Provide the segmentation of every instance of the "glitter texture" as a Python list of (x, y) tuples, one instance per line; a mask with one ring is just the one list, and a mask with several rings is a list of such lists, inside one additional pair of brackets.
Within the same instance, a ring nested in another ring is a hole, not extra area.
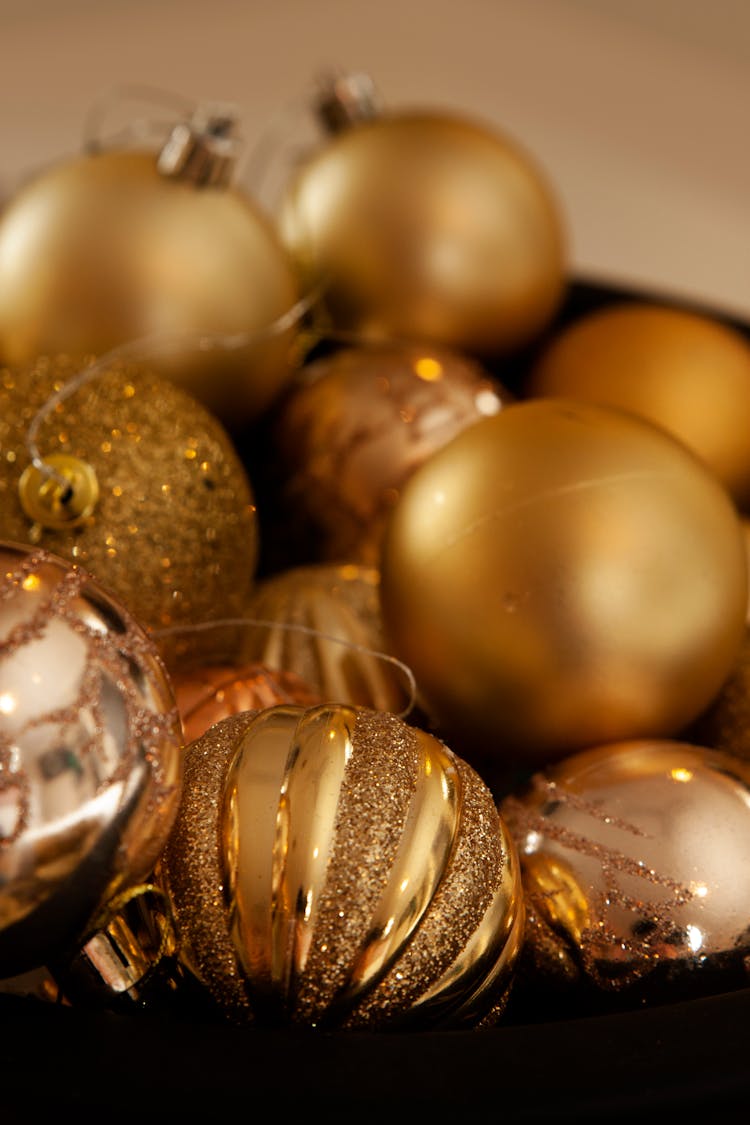
[[(96, 471), (100, 494), (95, 510), (82, 526), (55, 530), (30, 521), (19, 502), (18, 482), (30, 459), (27, 440), (30, 424), (52, 395), (81, 371), (63, 357), (40, 360), (24, 372), (0, 371), (0, 528), (5, 538), (40, 546), (86, 568), (125, 605), (144, 627), (158, 631), (241, 613), (254, 579), (258, 551), (256, 515), (252, 490), (236, 451), (221, 424), (187, 394), (169, 382), (129, 366), (116, 364), (83, 384), (49, 412), (39, 428), (37, 443), (43, 456), (64, 453), (81, 459)], [(159, 645), (168, 664), (199, 642), (171, 637)], [(199, 644), (210, 644), (210, 635), (203, 634)]]

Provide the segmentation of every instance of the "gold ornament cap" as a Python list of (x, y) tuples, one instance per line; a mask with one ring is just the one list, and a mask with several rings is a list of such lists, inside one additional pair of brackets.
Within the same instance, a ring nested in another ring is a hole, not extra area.
[(59, 530), (76, 527), (85, 523), (94, 512), (99, 496), (99, 486), (97, 476), (93, 466), (79, 458), (68, 454), (51, 454), (45, 460), (46, 471), (35, 463), (30, 464), (21, 475), (18, 485), (19, 496), (24, 512), (36, 524), (48, 529)]
[(222, 187), (228, 185), (235, 169), (239, 143), (235, 134), (236, 114), (232, 106), (214, 104), (207, 106), (199, 107), (187, 122), (179, 122), (174, 126), (158, 156), (157, 168), (162, 175), (187, 181), (201, 187)]
[(360, 122), (370, 120), (378, 116), (381, 109), (381, 102), (373, 80), (367, 73), (355, 73), (338, 74), (323, 82), (316, 106), (317, 117), (329, 134), (336, 134)]

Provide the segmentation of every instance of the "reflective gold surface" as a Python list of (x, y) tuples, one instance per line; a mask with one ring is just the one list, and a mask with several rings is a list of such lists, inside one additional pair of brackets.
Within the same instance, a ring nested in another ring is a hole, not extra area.
[(736, 659), (744, 633), (747, 601), (747, 563), (743, 533), (734, 506), (715, 478), (685, 447), (645, 421), (610, 408), (562, 400), (538, 400), (515, 404), (464, 431), (417, 470), (406, 485), (386, 530), (380, 586), (384, 629), (391, 650), (412, 668), (424, 706), (458, 752), (497, 761), (545, 762), (585, 746), (628, 737), (673, 734), (698, 715), (718, 691)]
[(0, 221), (0, 362), (14, 367), (31, 363), (40, 355), (67, 353), (79, 359), (148, 338), (155, 342), (145, 358), (154, 369), (189, 391), (233, 429), (256, 416), (266, 407), (290, 373), (294, 328), (236, 346), (202, 349), (200, 336), (258, 334), (293, 307), (298, 297), (296, 280), (274, 228), (245, 196), (233, 188), (201, 187), (158, 173), (156, 153), (111, 151), (58, 162), (23, 184), (5, 207)]
[(221, 721), (187, 749), (185, 791), (175, 828), (163, 855), (161, 876), (172, 903), (186, 959), (225, 1011), (245, 1020), (325, 1028), (446, 1027), (472, 1026), (497, 1018), (504, 1005), (520, 948), (524, 917), (517, 856), (489, 792), (477, 774), (436, 739), (390, 714), (340, 705), (306, 708), (283, 705)]
[(543, 989), (545, 973), (550, 984), (573, 964), (578, 989), (608, 991), (635, 988), (653, 1002), (748, 984), (746, 963), (750, 949), (750, 883), (746, 875), (750, 843), (750, 765), (729, 755), (671, 740), (646, 740), (603, 746), (568, 758), (535, 777), (520, 795), (508, 797), (500, 806), (519, 848), (530, 921), (526, 942), (540, 945), (536, 986)]
[[(18, 371), (0, 368), (0, 527), (5, 538), (42, 547), (86, 568), (146, 627), (153, 630), (188, 626), (241, 612), (253, 583), (258, 553), (258, 523), (251, 484), (226, 429), (205, 407), (172, 383), (136, 365), (120, 363), (78, 367), (69, 357), (43, 358)], [(67, 507), (56, 502), (57, 482), (46, 485), (53, 499), (52, 519), (33, 487), (43, 476), (33, 468), (31, 478), (25, 475), (30, 466), (29, 431), (38, 418), (37, 443), (43, 457), (51, 456), (51, 468), (84, 483), (82, 500), (89, 496), (83, 469), (93, 475), (99, 491), (84, 521), (66, 519)], [(162, 654), (171, 664), (188, 652), (212, 651), (217, 635), (182, 633), (158, 639)], [(59, 403), (51, 401), (72, 386), (72, 392)], [(88, 382), (81, 377), (94, 370)]]
[(291, 568), (269, 576), (256, 583), (247, 605), (246, 617), (249, 621), (242, 638), (242, 656), (273, 669), (291, 672), (301, 677), (323, 700), (396, 711), (404, 708), (412, 687), (403, 670), (390, 660), (384, 646), (379, 598), (379, 570), (363, 564), (323, 563)]
[(282, 484), (281, 502), (287, 520), (301, 518), (318, 559), (379, 565), (383, 525), (406, 480), (420, 463), (473, 422), (498, 412), (512, 397), (479, 363), (445, 348), (375, 345), (346, 348), (308, 364), (294, 376), (282, 401), (274, 429)]
[(701, 456), (742, 508), (750, 508), (750, 447), (747, 440), (747, 421), (750, 416), (750, 342), (737, 330), (706, 315), (667, 306), (635, 301), (598, 310), (568, 325), (543, 351), (528, 379), (527, 392), (536, 396), (564, 396), (628, 409), (666, 428)]
[(278, 213), (281, 235), (308, 284), (326, 283), (324, 303), (336, 328), (353, 330), (367, 338), (433, 342), (480, 354), (501, 354), (531, 340), (551, 318), (563, 294), (566, 257), (565, 234), (557, 200), (534, 160), (517, 144), (477, 122), (438, 112), (388, 113), (350, 127), (330, 138), (291, 177)]
[(112, 894), (149, 874), (170, 829), (180, 794), (182, 733), (172, 691), (152, 641), (113, 598), (81, 572), (48, 553), (5, 543), (0, 546), (0, 976), (13, 976), (62, 953)]

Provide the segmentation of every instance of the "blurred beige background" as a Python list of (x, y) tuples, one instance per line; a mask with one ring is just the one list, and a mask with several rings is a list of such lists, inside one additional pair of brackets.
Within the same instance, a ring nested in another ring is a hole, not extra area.
[(0, 0), (0, 200), (41, 166), (81, 150), (83, 124), (97, 100), (117, 83), (145, 84), (192, 99), (228, 101), (238, 106), (243, 133), (251, 153), (283, 111), (304, 104), (315, 77), (333, 67), (369, 71), (388, 105), (443, 105), (479, 115), (527, 145), (551, 178), (567, 216), (573, 269), (578, 273), (674, 293), (750, 318), (750, 147), (746, 120), (750, 103), (750, 2), (742, 0), (344, 0)]

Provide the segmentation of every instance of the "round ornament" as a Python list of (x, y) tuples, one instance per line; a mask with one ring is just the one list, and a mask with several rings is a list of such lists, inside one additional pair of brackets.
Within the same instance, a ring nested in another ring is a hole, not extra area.
[(583, 1007), (603, 1008), (684, 999), (747, 985), (750, 947), (750, 885), (745, 875), (750, 836), (750, 765), (714, 750), (669, 740), (642, 740), (602, 746), (574, 755), (534, 776), (522, 793), (506, 797), (500, 807), (519, 850), (528, 912), (522, 990), (559, 1010), (561, 991)]
[(182, 778), (182, 731), (172, 689), (153, 642), (125, 609), (85, 572), (46, 552), (3, 541), (0, 545), (0, 977), (14, 977), (51, 961), (78, 939), (95, 914), (118, 892), (150, 875), (176, 814)]
[(721, 484), (685, 446), (645, 420), (612, 408), (563, 400), (519, 402), (463, 432), (416, 471), (406, 485), (386, 530), (380, 586), (384, 629), (390, 650), (412, 669), (425, 710), (459, 753), (498, 762), (541, 763), (590, 745), (627, 738), (671, 735), (693, 719), (717, 693), (737, 657), (744, 631), (747, 601), (747, 562), (742, 530), (735, 508)]
[(248, 624), (240, 646), (244, 658), (276, 670), (296, 673), (322, 700), (371, 707), (377, 710), (399, 712), (405, 705), (412, 685), (407, 672), (387, 651), (383, 637), (379, 595), (380, 575), (377, 568), (359, 564), (320, 563), (290, 568), (257, 582), (245, 611)]
[(512, 397), (478, 362), (445, 348), (372, 345), (341, 349), (300, 369), (282, 397), (273, 435), (283, 476), (279, 507), (295, 525), (303, 524), (321, 559), (379, 565), (383, 525), (406, 480), (418, 465), (458, 433), (480, 418), (497, 413)]
[[(143, 626), (151, 630), (175, 629), (240, 611), (252, 589), (258, 557), (258, 528), (253, 491), (241, 461), (224, 427), (200, 403), (169, 381), (127, 364), (111, 363), (49, 410), (53, 394), (64, 392), (78, 373), (68, 358), (44, 359), (21, 371), (0, 370), (0, 527), (6, 538), (36, 544), (86, 568), (121, 601)], [(158, 643), (170, 667), (186, 652), (211, 646), (211, 634), (172, 636)], [(30, 426), (40, 412), (44, 413), (36, 443), (62, 477), (62, 487), (32, 465), (28, 441)], [(70, 497), (61, 490), (68, 480)]]
[(692, 742), (736, 755), (750, 763), (750, 622), (748, 626), (738, 657), (720, 691), (701, 714), (683, 733), (683, 737)]
[(232, 123), (198, 115), (189, 122), (177, 122), (161, 152), (110, 150), (81, 155), (54, 165), (24, 184), (7, 204), (0, 219), (0, 362), (16, 367), (33, 362), (38, 356), (65, 353), (78, 359), (136, 345), (152, 368), (192, 394), (233, 430), (261, 414), (291, 372), (295, 327), (283, 321), (298, 299), (297, 277), (273, 225), (239, 189), (231, 185)]
[(738, 330), (707, 315), (656, 303), (632, 301), (604, 307), (577, 320), (555, 336), (542, 352), (528, 378), (526, 393), (538, 397), (561, 396), (628, 409), (662, 426), (693, 449), (716, 474), (741, 508), (750, 507), (750, 448), (747, 441), (747, 420), (750, 416), (750, 341)]
[(556, 312), (565, 289), (566, 237), (558, 202), (537, 162), (515, 141), (483, 123), (442, 111), (394, 111), (378, 113), (340, 128), (291, 174), (278, 209), (279, 231), (307, 287), (323, 286), (322, 306), (335, 329), (357, 333), (361, 338), (438, 343), (477, 355), (493, 356), (510, 353), (534, 339)]
[(462, 1027), (485, 1026), (504, 1011), (525, 917), (516, 856), (488, 789), (474, 771), (438, 740), (390, 714), (338, 705), (308, 707), (280, 706), (223, 720), (186, 749), (184, 794), (173, 832), (162, 856), (160, 878), (171, 903), (184, 963), (230, 1020), (270, 1026), (296, 1025), (324, 1030)]
[(186, 743), (193, 742), (219, 721), (242, 712), (262, 710), (282, 703), (311, 706), (321, 701), (299, 676), (291, 672), (269, 669), (258, 663), (239, 666), (217, 665), (175, 672), (172, 679), (177, 706), (181, 717)]

